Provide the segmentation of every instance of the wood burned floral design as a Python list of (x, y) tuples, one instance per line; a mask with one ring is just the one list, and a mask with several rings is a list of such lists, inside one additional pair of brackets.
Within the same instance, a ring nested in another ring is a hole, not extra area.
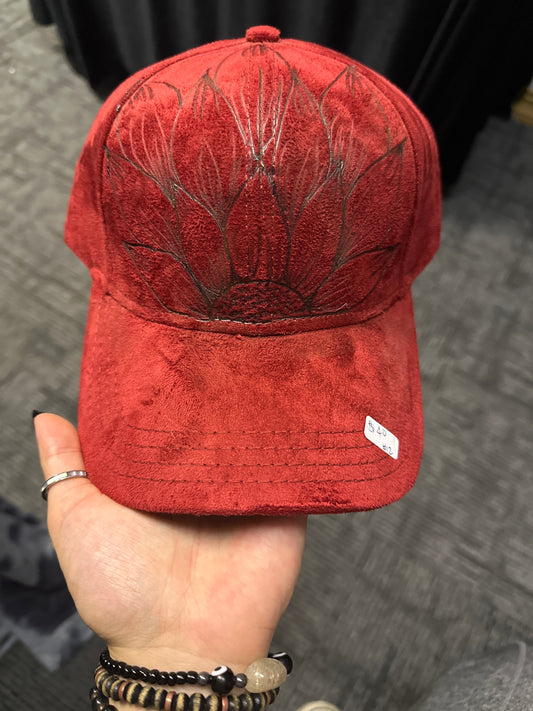
[[(381, 94), (352, 66), (345, 67), (325, 88), (300, 74), (276, 51), (260, 44), (227, 59), (186, 87), (173, 84), (163, 72), (133, 87), (119, 109), (105, 147), (106, 172), (116, 203), (107, 209), (123, 222), (123, 246), (139, 276), (167, 311), (205, 321), (227, 320), (248, 323), (263, 323), (341, 313), (361, 307), (398, 261), (400, 236), (406, 218), (399, 209), (405, 136), (392, 134)], [(249, 69), (236, 75), (232, 62), (246, 62)]]

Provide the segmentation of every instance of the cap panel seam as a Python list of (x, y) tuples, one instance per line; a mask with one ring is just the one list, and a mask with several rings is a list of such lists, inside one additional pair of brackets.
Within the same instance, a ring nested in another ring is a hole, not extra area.
[[(406, 132), (409, 136), (413, 157), (415, 177), (416, 193), (410, 217), (410, 222), (409, 235), (412, 236), (413, 230), (416, 224), (416, 218), (420, 204), (420, 197), (422, 188), (420, 180), (421, 170), (421, 159), (419, 154), (418, 147), (412, 139), (410, 130), (407, 128), (406, 119), (404, 112), (404, 106), (397, 108), (398, 113), (405, 127)], [(402, 282), (406, 283), (408, 275), (409, 280), (408, 287), (414, 279), (412, 276), (413, 270), (407, 271), (406, 267), (409, 244), (403, 256), (402, 265)], [(416, 271), (414, 273), (416, 276)]]
[[(375, 447), (374, 443), (357, 445), (349, 446), (338, 446), (334, 445), (322, 446), (307, 446), (299, 447), (295, 446), (281, 447), (263, 447), (259, 446), (255, 447), (251, 447), (247, 446), (241, 447), (230, 446), (226, 447), (197, 447), (187, 444), (182, 444), (176, 445), (176, 449), (189, 449), (193, 451), (210, 451), (214, 452), (237, 451), (321, 451), (331, 449), (340, 450), (363, 449)], [(360, 430), (350, 430), (333, 432), (311, 431), (288, 430), (276, 432), (277, 431), (248, 431), (244, 430), (226, 431), (208, 431), (194, 430), (195, 434), (209, 435), (218, 434), (316, 434), (361, 434)], [(138, 444), (130, 442), (125, 442), (126, 446), (135, 447), (141, 449), (154, 449), (160, 451), (162, 448), (155, 445)], [(191, 432), (193, 430), (174, 430), (168, 433), (176, 434), (183, 434)], [(161, 433), (166, 431), (160, 430), (148, 430), (146, 431)]]
[[(320, 483), (328, 484), (361, 483), (372, 481), (378, 481), (393, 475), (401, 468), (401, 463), (398, 463), (396, 467), (389, 471), (381, 475), (374, 477), (358, 478), (336, 479), (326, 479), (322, 478), (316, 479), (307, 478), (303, 479), (269, 480), (246, 480), (242, 479), (238, 480), (224, 480), (226, 481), (203, 479), (167, 479), (152, 477), (118, 473), (117, 476), (121, 478), (132, 479), (140, 481), (149, 481), (155, 484), (204, 484), (221, 486), (222, 485), (242, 484), (246, 485), (255, 484), (269, 484), (276, 485), (297, 484)], [(330, 468), (336, 466), (355, 466), (352, 464), (321, 464), (311, 463), (304, 465), (298, 464), (294, 465), (283, 463), (276, 466), (288, 467), (293, 466), (321, 466)], [(227, 466), (237, 467), (242, 466), (248, 466), (252, 467), (263, 466), (267, 467), (272, 465), (239, 465), (224, 464), (220, 465), (193, 465), (196, 466), (207, 466), (211, 467), (220, 466), (222, 467)], [(377, 462), (370, 462), (374, 464)]]
[[(289, 333), (262, 333), (248, 334), (240, 332), (236, 333), (211, 329), (201, 329), (179, 324), (172, 324), (140, 315), (124, 304), (108, 291), (103, 292), (102, 298), (108, 297), (121, 308), (134, 317), (145, 322), (178, 330), (183, 330), (205, 334), (232, 336), (241, 336), (245, 338), (266, 338), (295, 336), (340, 328), (354, 327), (368, 322), (385, 314), (410, 293), (410, 285), (406, 284), (396, 295), (393, 301), (380, 311), (361, 320), (297, 331)], [(324, 316), (302, 317), (301, 321), (308, 319), (336, 318), (334, 314), (329, 314)], [(263, 324), (248, 322), (238, 322), (245, 326), (257, 327)], [(215, 324), (217, 321), (199, 320), (194, 323), (207, 324)], [(286, 319), (285, 322), (297, 324), (298, 319)], [(235, 323), (237, 322), (228, 320), (220, 323)], [(193, 318), (179, 315), (183, 318)]]

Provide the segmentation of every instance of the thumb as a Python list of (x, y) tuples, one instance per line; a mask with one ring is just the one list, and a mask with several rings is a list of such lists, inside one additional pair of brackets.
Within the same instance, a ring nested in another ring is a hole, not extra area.
[[(64, 471), (85, 469), (77, 430), (71, 423), (63, 418), (49, 413), (41, 413), (35, 417), (34, 424), (41, 464), (45, 479), (49, 478)], [(48, 491), (48, 523), (52, 539), (57, 534), (62, 520), (67, 513), (88, 495), (93, 494), (98, 490), (85, 478), (73, 478), (54, 484)]]

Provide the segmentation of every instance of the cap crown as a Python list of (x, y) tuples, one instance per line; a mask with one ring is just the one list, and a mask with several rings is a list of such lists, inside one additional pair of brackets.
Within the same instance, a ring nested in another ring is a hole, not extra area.
[(286, 333), (358, 322), (382, 312), (403, 293), (437, 248), (440, 220), (440, 180), (434, 139), (423, 116), (401, 92), (372, 71), (330, 50), (290, 39), (277, 42), (242, 40), (216, 43), (163, 62), (130, 79), (107, 100), (92, 129), (79, 162), (67, 222), (67, 241), (121, 303), (146, 318), (190, 328), (245, 333)]

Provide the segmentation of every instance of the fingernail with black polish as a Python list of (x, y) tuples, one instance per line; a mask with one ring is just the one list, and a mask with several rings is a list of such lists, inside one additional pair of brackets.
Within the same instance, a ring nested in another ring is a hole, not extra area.
[(37, 415), (42, 414), (43, 411), (41, 411), (34, 409), (32, 412), (32, 420), (34, 420)]

